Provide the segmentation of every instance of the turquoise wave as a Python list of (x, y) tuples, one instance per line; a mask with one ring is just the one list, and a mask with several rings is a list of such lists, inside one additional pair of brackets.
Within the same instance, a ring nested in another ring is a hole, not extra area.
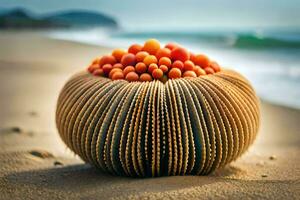
[(300, 32), (268, 32), (261, 34), (248, 32), (244, 33), (245, 32), (120, 32), (113, 35), (112, 37), (124, 38), (144, 40), (148, 38), (156, 38), (160, 40), (168, 42), (171, 41), (175, 41), (181, 43), (206, 44), (212, 45), (214, 46), (219, 45), (231, 47), (236, 48), (261, 48), (259, 49), (268, 48), (300, 48)]
[(276, 38), (268, 37), (261, 37), (254, 35), (239, 35), (236, 39), (233, 45), (234, 47), (241, 48), (300, 48), (300, 39), (299, 41), (295, 40), (289, 40)]

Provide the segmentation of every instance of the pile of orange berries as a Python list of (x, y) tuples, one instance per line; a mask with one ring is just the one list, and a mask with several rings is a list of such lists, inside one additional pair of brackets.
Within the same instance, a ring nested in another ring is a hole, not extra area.
[(184, 77), (197, 77), (218, 72), (221, 70), (219, 65), (215, 61), (211, 61), (208, 57), (202, 54), (198, 54), (196, 55), (188, 51), (184, 48), (174, 43), (170, 43), (161, 48), (160, 42), (155, 39), (148, 39), (144, 45), (134, 44), (129, 47), (127, 51), (120, 49), (113, 50), (112, 54), (103, 56), (94, 60), (88, 68), (89, 72), (96, 76), (102, 76), (111, 78), (112, 80), (125, 79), (130, 82), (135, 81), (151, 81), (155, 79), (165, 82), (169, 79), (174, 79)]

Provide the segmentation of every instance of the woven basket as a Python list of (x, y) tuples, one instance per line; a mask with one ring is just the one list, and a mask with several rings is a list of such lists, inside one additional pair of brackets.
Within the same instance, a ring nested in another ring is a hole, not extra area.
[(231, 162), (244, 153), (253, 142), (257, 134), (260, 120), (259, 107), (259, 101), (253, 89), (247, 80), (236, 72), (225, 69), (217, 73), (196, 78), (184, 78), (168, 80), (165, 84), (159, 81), (145, 82), (128, 82), (124, 80), (113, 81), (107, 78), (94, 76), (87, 72), (80, 72), (71, 77), (62, 89), (57, 103), (56, 122), (60, 136), (67, 146), (85, 161), (108, 173), (124, 176), (143, 177), (193, 174), (198, 175), (207, 174)]

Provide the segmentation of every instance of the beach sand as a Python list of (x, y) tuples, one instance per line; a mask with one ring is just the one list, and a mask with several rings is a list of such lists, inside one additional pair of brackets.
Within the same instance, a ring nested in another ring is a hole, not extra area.
[(0, 32), (0, 156), (0, 199), (200, 199), (247, 199), (251, 198), (282, 199), (299, 199), (300, 195), (300, 110), (293, 109), (262, 102), (261, 106), (262, 118), (260, 132), (253, 146), (238, 160), (208, 176), (180, 176), (142, 179), (123, 177), (117, 177), (104, 174), (84, 163), (67, 148), (60, 139), (55, 126), (55, 107), (58, 94), (64, 83), (73, 73), (84, 68), (94, 57), (111, 50), (107, 48), (45, 38), (37, 33), (25, 32), (7, 32)]

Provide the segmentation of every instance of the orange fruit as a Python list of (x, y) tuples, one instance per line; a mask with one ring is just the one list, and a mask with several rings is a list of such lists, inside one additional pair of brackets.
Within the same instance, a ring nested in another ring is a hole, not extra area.
[(141, 62), (140, 62), (136, 64), (135, 67), (136, 72), (141, 74), (142, 73), (146, 72), (147, 71), (147, 67), (145, 63)]
[(183, 74), (183, 77), (197, 77), (197, 75), (194, 71), (188, 70), (187, 72), (186, 70)]
[(101, 68), (97, 69), (93, 71), (93, 75), (98, 76), (104, 76), (104, 74), (103, 69), (99, 69)]
[(150, 39), (146, 41), (142, 49), (142, 50), (147, 52), (152, 55), (155, 55), (156, 53), (160, 48), (160, 44), (158, 40), (154, 39)]
[(113, 49), (112, 56), (116, 58), (115, 59), (119, 62), (121, 61), (123, 55), (127, 53), (125, 50), (121, 49), (115, 49), (114, 51)]
[(124, 76), (125, 76), (130, 72), (135, 72), (135, 68), (132, 66), (128, 66), (123, 69)]
[(95, 72), (95, 70), (100, 68), (99, 64), (93, 64), (88, 67), (88, 71), (91, 73), (93, 73), (94, 70)]
[(124, 55), (123, 56), (121, 60), (121, 64), (125, 67), (131, 65), (129, 66), (134, 66), (136, 64), (136, 60), (135, 55), (131, 53), (128, 53)]
[(194, 63), (192, 61), (188, 60), (184, 62), (184, 71), (187, 71), (195, 69), (194, 68)]
[(118, 71), (121, 71), (122, 73), (122, 69), (118, 68), (111, 68), (113, 69), (109, 72), (109, 76), (107, 77), (112, 78), (113, 74)]
[(198, 77), (203, 75), (207, 75), (206, 74), (205, 70), (200, 67), (201, 66), (196, 65), (194, 68), (194, 70)]
[(171, 56), (172, 60), (179, 60), (183, 62), (186, 62), (184, 61), (189, 60), (189, 52), (185, 49), (181, 47), (178, 47), (174, 48), (171, 52)]
[(112, 69), (112, 65), (110, 64), (104, 64), (102, 67), (103, 71), (105, 75), (108, 75)]
[(140, 81), (144, 82), (147, 81), (152, 81), (153, 80), (151, 75), (147, 73), (144, 73), (140, 75)]
[(180, 78), (181, 76), (181, 70), (177, 68), (173, 68), (169, 71), (168, 76), (171, 80), (172, 79)]
[(135, 44), (130, 45), (127, 51), (120, 49), (114, 49), (110, 55), (105, 55), (99, 58), (94, 59), (87, 69), (91, 74), (98, 76), (105, 76), (111, 78), (112, 80), (125, 79), (130, 82), (135, 81), (151, 81), (156, 78), (164, 83), (169, 79), (173, 79), (183, 77), (197, 77), (209, 74), (213, 74), (217, 72), (221, 71), (221, 67), (217, 62), (210, 60), (205, 54), (195, 54), (175, 43), (169, 43), (162, 47), (157, 39), (149, 39), (143, 45)]
[(168, 71), (168, 67), (165, 65), (160, 65), (159, 68), (160, 69), (164, 72), (163, 73), (169, 72)]
[(151, 75), (152, 73), (155, 69), (158, 69), (158, 65), (154, 63), (153, 63), (149, 65), (148, 70), (148, 71)]
[(137, 44), (135, 44), (131, 45), (128, 49), (128, 53), (136, 54), (141, 51), (143, 47), (141, 45)]
[(199, 54), (195, 56), (194, 61), (193, 61), (195, 65), (199, 65), (200, 67), (204, 68), (208, 67), (210, 62), (209, 58), (205, 55), (201, 54)]
[(102, 66), (106, 64), (109, 64), (114, 65), (117, 61), (114, 56), (110, 55), (107, 55), (103, 56), (100, 60), (99, 65)]
[(116, 71), (112, 76), (112, 80), (115, 80), (124, 79), (124, 75), (122, 71)]
[(149, 55), (149, 53), (145, 51), (141, 51), (137, 53), (136, 56), (136, 61), (139, 62), (143, 62), (144, 58)]
[(156, 57), (152, 55), (149, 55), (145, 57), (143, 61), (147, 66), (153, 63), (155, 63), (156, 65), (157, 61), (157, 58)]
[(174, 62), (173, 61), (172, 68), (177, 68), (181, 70), (183, 70), (184, 66), (183, 62), (182, 62), (178, 60)]
[(179, 46), (178, 44), (174, 43), (169, 43), (165, 45), (165, 48), (167, 48), (171, 50), (171, 51), (175, 48)]
[(203, 70), (205, 70), (206, 74), (214, 74), (215, 72), (211, 67), (207, 67)]
[(117, 68), (124, 69), (124, 67), (121, 63), (117, 63), (113, 65), (113, 68)]
[(160, 64), (158, 65), (164, 65), (168, 67), (171, 67), (172, 63), (171, 59), (167, 57), (163, 57), (161, 58), (160, 58), (158, 63)]
[(194, 63), (196, 57), (194, 53), (190, 52), (189, 55), (190, 53), (190, 60)]
[(209, 67), (211, 67), (215, 72), (219, 72), (221, 70), (220, 66), (217, 62), (213, 61), (211, 63), (210, 61)]
[(155, 79), (160, 79), (163, 75), (163, 71), (160, 69), (154, 69), (152, 73), (152, 77)]
[(137, 73), (135, 72), (130, 72), (126, 75), (125, 79), (130, 82), (137, 81), (139, 80), (139, 77)]
[(159, 49), (156, 54), (157, 59), (159, 59), (163, 57), (167, 57), (170, 58), (171, 56), (171, 50), (167, 48), (161, 48), (163, 49)]
[(99, 64), (100, 62), (100, 58), (97, 58), (93, 60), (92, 64)]

